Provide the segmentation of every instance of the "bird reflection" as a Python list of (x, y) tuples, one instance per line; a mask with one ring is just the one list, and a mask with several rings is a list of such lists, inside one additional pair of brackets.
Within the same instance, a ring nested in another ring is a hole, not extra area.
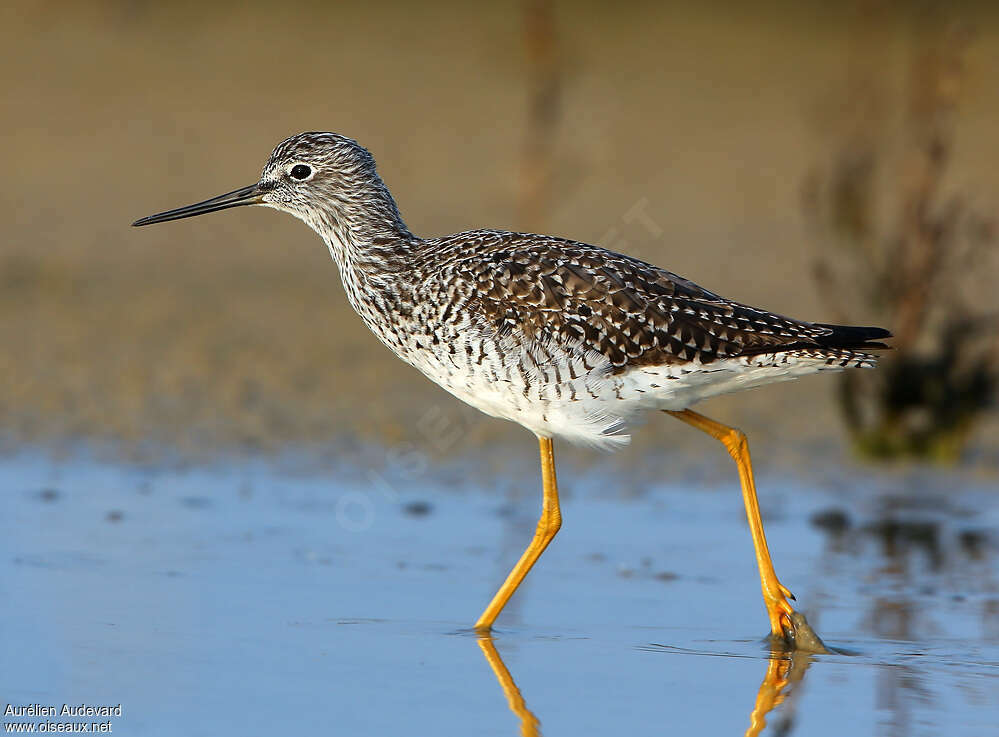
[(794, 698), (811, 663), (812, 654), (802, 652), (789, 652), (776, 648), (771, 650), (766, 672), (760, 686), (754, 706), (750, 716), (750, 725), (745, 733), (745, 737), (757, 737), (766, 725), (766, 718), (774, 708), (788, 701), (781, 714), (780, 726), (774, 729), (774, 734), (790, 734), (794, 716)]
[(509, 708), (520, 721), (520, 734), (524, 737), (537, 737), (541, 736), (539, 719), (527, 707), (524, 699), (512, 676), (504, 663), (495, 646), (492, 636), (488, 634), (482, 634), (478, 639), (478, 643), (483, 652), (501, 687), (507, 700)]
[[(766, 718), (778, 705), (785, 704), (779, 725), (774, 730), (776, 734), (790, 734), (794, 716), (794, 699), (814, 655), (803, 652), (789, 652), (784, 648), (773, 647), (767, 660), (767, 668), (749, 718), (750, 723), (744, 737), (757, 737), (767, 725)], [(522, 737), (541, 737), (540, 720), (527, 706), (525, 699), (499, 653), (490, 634), (482, 634), (478, 639), (478, 643), (503, 692), (511, 711), (520, 722), (520, 733)]]

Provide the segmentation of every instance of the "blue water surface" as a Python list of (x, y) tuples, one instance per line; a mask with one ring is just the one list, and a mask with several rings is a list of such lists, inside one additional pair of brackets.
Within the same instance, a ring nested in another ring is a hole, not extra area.
[[(400, 485), (356, 468), (340, 473), (293, 474), (276, 466), (236, 463), (192, 470), (134, 468), (87, 460), (21, 455), (0, 462), (0, 651), (0, 691), (4, 705), (122, 704), (122, 716), (110, 719), (114, 735), (516, 735), (529, 728), (470, 627), (532, 534), (539, 501), (534, 490), (508, 493), (442, 484), (428, 474)], [(830, 735), (999, 735), (999, 493), (987, 483), (914, 486), (905, 478), (832, 484), (822, 491), (782, 479), (761, 479), (761, 497), (777, 571), (826, 642), (840, 652), (796, 663), (771, 710), (752, 714), (765, 695), (771, 653), (762, 641), (767, 625), (737, 482), (710, 487), (663, 483), (627, 500), (606, 482), (563, 472), (564, 528), (501, 618), (493, 644), (526, 709), (543, 735), (648, 734), (742, 735), (762, 716), (761, 734)], [(47, 721), (4, 716), (4, 722)]]

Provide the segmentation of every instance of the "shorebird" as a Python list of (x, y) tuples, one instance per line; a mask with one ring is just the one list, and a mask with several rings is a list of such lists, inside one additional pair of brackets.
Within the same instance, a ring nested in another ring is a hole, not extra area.
[(494, 230), (474, 230), (437, 238), (416, 237), (406, 226), (392, 196), (378, 174), (372, 155), (354, 140), (331, 132), (308, 132), (289, 137), (274, 148), (256, 183), (201, 202), (142, 218), (132, 225), (149, 225), (246, 205), (261, 205), (284, 211), (304, 221), (323, 239), (339, 269), (348, 300), (367, 326), (391, 351), (458, 398), (489, 415), (519, 423), (539, 438), (543, 509), (533, 538), (474, 626), (488, 633), (502, 609), (562, 526), (552, 438), (608, 449), (628, 443), (627, 423), (642, 411), (661, 410), (721, 441), (737, 465), (772, 638), (795, 645), (815, 635), (788, 601), (794, 598), (776, 575), (765, 539), (746, 437), (742, 432), (690, 410), (691, 405), (709, 397), (827, 370), (874, 366), (886, 329), (822, 324), (796, 320), (726, 299), (660, 267), (595, 246), (552, 236)]

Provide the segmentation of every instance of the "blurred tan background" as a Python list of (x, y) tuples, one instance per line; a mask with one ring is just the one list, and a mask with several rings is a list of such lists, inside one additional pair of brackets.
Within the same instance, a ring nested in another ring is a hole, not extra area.
[[(137, 230), (128, 224), (140, 216), (193, 202), (253, 182), (275, 142), (301, 130), (333, 130), (356, 138), (373, 152), (411, 230), (425, 236), (478, 227), (541, 230), (610, 247), (653, 261), (732, 298), (810, 320), (832, 320), (812, 278), (816, 250), (825, 247), (803, 213), (802, 192), (809, 176), (827, 164), (841, 136), (840, 109), (858, 75), (871, 75), (886, 141), (898, 123), (912, 48), (945, 24), (959, 24), (969, 35), (946, 187), (990, 213), (999, 201), (999, 7), (986, 3), (913, 4), (899, 3), (555, 3), (550, 26), (534, 27), (523, 2), (273, 3), (15, 2), (0, 9), (0, 78), (5, 164), (0, 190), (0, 354), (2, 441), (10, 449), (41, 442), (67, 448), (80, 440), (136, 457), (205, 458), (219, 452), (309, 450), (339, 454), (363, 441), (408, 440), (444, 452), (454, 449), (426, 439), (431, 427), (461, 428), (459, 449), (499, 439), (526, 443), (521, 428), (476, 416), (389, 354), (363, 327), (346, 303), (334, 264), (320, 240), (296, 220), (259, 207)], [(745, 427), (771, 455), (843, 452), (830, 377), (817, 377), (715, 401), (704, 411)], [(716, 451), (679, 427), (656, 419), (631, 454), (656, 446)], [(972, 462), (995, 464), (995, 413), (975, 428)], [(860, 309), (849, 318), (864, 325), (881, 319)], [(537, 110), (538, 98), (550, 93), (552, 110)]]

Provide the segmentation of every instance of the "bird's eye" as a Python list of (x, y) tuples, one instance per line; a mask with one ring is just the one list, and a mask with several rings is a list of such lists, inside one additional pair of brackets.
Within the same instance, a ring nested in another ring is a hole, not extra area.
[(295, 179), (300, 180), (308, 179), (312, 175), (312, 170), (308, 165), (302, 164), (295, 164), (290, 171), (290, 176)]

